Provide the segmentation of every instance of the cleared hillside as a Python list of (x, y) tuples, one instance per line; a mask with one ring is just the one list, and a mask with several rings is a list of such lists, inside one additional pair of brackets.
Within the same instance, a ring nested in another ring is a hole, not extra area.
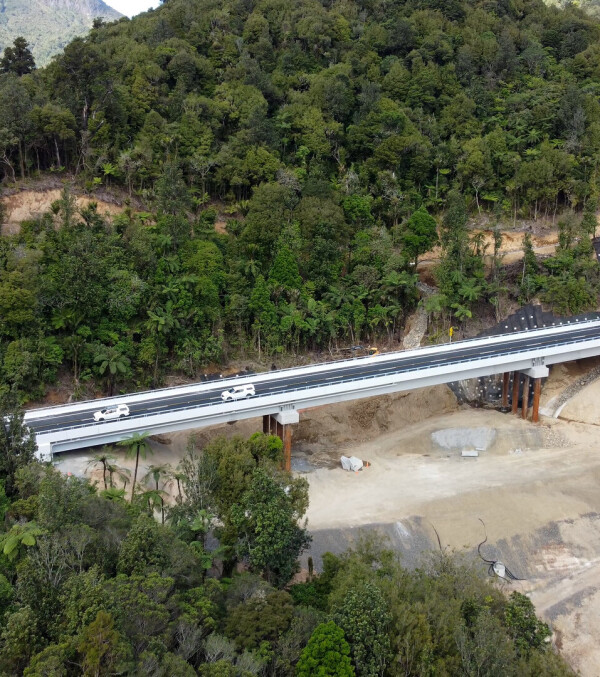
[(25, 37), (30, 45), (38, 67), (47, 64), (52, 56), (60, 51), (74, 38), (88, 32), (96, 17), (101, 17), (106, 21), (112, 21), (121, 18), (121, 14), (107, 5), (101, 0), (0, 0), (0, 50), (11, 44), (16, 37), (21, 36)]

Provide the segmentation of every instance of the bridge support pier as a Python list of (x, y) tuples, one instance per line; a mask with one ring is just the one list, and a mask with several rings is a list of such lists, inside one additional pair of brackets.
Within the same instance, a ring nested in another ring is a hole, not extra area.
[(525, 375), (523, 384), (522, 399), (522, 417), (525, 421), (528, 417), (529, 401), (529, 383), (530, 379), (528, 375)]
[(511, 408), (512, 414), (517, 414), (518, 408), (518, 402), (519, 386), (520, 376), (519, 372), (514, 371), (513, 374), (513, 380)]
[(37, 450), (35, 454), (36, 458), (41, 462), (51, 462), (53, 457), (52, 449), (52, 445), (47, 443), (37, 445)]
[(276, 414), (266, 415), (263, 416), (263, 433), (277, 436), (282, 440), (283, 444), (284, 457), (283, 466), (286, 471), (291, 471), (292, 438), (293, 426), (299, 423), (299, 413), (295, 410), (288, 410)]
[(539, 422), (539, 408), (541, 389), (541, 378), (535, 378), (534, 381), (533, 406), (532, 415), (532, 422), (536, 423)]
[(505, 409), (508, 407), (508, 394), (509, 388), (510, 372), (504, 372), (503, 376), (502, 395), (502, 408)]
[[(532, 412), (532, 422), (536, 423), (539, 422), (539, 406), (541, 391), (541, 379), (547, 377), (549, 374), (549, 368), (542, 364), (539, 364), (523, 371), (525, 377), (523, 406), (525, 411), (525, 396), (527, 399), (527, 404), (529, 400), (529, 379), (532, 377), (534, 386)], [(526, 418), (526, 412), (523, 417)]]

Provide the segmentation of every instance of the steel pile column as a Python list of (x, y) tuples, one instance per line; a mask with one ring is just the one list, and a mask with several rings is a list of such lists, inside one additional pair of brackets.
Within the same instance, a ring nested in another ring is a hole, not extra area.
[(520, 376), (519, 372), (514, 371), (513, 374), (512, 400), (511, 404), (512, 406), (511, 410), (513, 414), (517, 414), (518, 408), (518, 404), (519, 384)]
[(283, 432), (282, 439), (284, 447), (284, 469), (289, 472), (291, 469), (292, 438), (292, 425), (283, 425)]
[(263, 416), (263, 433), (277, 436), (282, 440), (284, 456), (283, 461), (283, 468), (289, 472), (291, 468), (292, 440), (293, 425), (299, 423), (299, 413), (295, 410), (289, 410), (274, 414)]
[(533, 406), (532, 417), (532, 422), (536, 423), (539, 422), (539, 408), (541, 389), (541, 378), (535, 378), (534, 381)]
[(528, 375), (525, 375), (523, 384), (522, 405), (522, 418), (526, 420), (528, 416), (529, 402), (529, 385), (530, 379)]
[(508, 394), (509, 386), (510, 372), (504, 372), (503, 376), (502, 397), (502, 407), (507, 409), (508, 405)]

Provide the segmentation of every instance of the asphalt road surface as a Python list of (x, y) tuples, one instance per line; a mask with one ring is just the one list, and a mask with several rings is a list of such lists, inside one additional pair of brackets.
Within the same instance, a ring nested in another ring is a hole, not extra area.
[[(417, 352), (405, 353), (399, 352), (396, 359), (363, 361), (359, 358), (348, 362), (346, 367), (332, 369), (332, 364), (324, 364), (322, 371), (304, 374), (298, 373), (291, 376), (283, 374), (280, 379), (261, 381), (261, 374), (256, 374), (252, 381), (256, 389), (256, 397), (335, 384), (392, 374), (397, 374), (480, 359), (497, 355), (518, 353), (526, 350), (561, 345), (598, 338), (600, 331), (598, 326), (572, 326), (567, 330), (549, 335), (539, 335), (540, 332), (533, 331), (519, 339), (510, 340), (507, 336), (499, 336), (486, 346), (472, 345), (469, 341), (456, 343), (455, 350), (421, 355)], [(214, 387), (197, 393), (170, 394), (162, 396), (157, 392), (156, 399), (136, 402), (135, 394), (124, 396), (122, 401), (128, 404), (130, 411), (129, 419), (140, 416), (222, 403), (220, 395), (225, 388), (231, 387), (232, 381), (225, 383), (216, 380)], [(35, 409), (28, 412), (27, 424), (35, 433), (48, 432), (77, 426), (96, 425), (92, 414), (104, 406), (101, 399), (80, 411), (63, 413), (58, 408), (55, 416), (34, 418)], [(234, 400), (230, 405), (233, 410), (237, 404)]]

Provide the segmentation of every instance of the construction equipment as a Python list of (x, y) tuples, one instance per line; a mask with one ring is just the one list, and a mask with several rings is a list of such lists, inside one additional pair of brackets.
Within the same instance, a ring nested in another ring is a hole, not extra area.
[(370, 346), (366, 347), (360, 345), (356, 345), (349, 348), (344, 348), (338, 349), (337, 353), (345, 357), (355, 357), (370, 356), (374, 356), (379, 354), (378, 348), (374, 346)]

